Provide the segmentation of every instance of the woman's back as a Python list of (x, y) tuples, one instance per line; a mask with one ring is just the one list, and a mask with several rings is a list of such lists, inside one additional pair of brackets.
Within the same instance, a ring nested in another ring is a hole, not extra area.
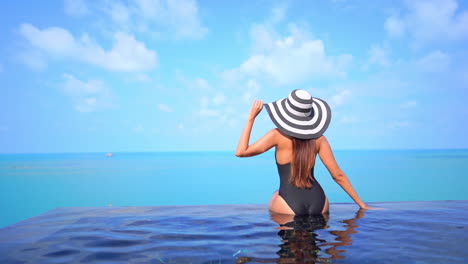
[[(286, 164), (292, 162), (294, 151), (293, 142), (291, 138), (290, 137), (283, 134), (278, 130), (278, 140), (275, 152), (275, 157), (276, 161), (280, 164)], [(312, 167), (314, 167), (315, 157), (318, 152), (317, 146), (319, 145), (315, 144), (314, 145), (315, 151), (313, 152), (314, 154), (315, 155), (310, 157), (310, 162), (312, 163)]]
[[(275, 158), (279, 176), (280, 176), (280, 183), (279, 194), (286, 202), (296, 215), (308, 215), (321, 214), (325, 206), (326, 198), (324, 191), (314, 176), (314, 167), (313, 165), (310, 171), (310, 178), (309, 180), (312, 186), (311, 188), (299, 188), (290, 182), (289, 178), (291, 174), (291, 169), (293, 157), (293, 140), (283, 135), (282, 134), (275, 150)], [(315, 160), (315, 157), (309, 157), (312, 164)], [(317, 151), (314, 151), (314, 156)]]

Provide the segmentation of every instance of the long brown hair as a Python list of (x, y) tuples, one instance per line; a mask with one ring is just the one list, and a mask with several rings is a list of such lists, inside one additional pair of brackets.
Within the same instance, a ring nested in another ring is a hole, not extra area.
[[(310, 172), (315, 162), (315, 139), (302, 139), (291, 137), (293, 144), (293, 158), (291, 162), (291, 172), (289, 182), (299, 188), (311, 188), (312, 186), (310, 179), (312, 178)], [(313, 161), (311, 163), (311, 156)]]

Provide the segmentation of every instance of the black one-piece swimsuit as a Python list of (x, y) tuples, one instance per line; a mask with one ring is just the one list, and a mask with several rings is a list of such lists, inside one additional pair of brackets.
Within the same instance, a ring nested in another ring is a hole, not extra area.
[(314, 175), (314, 167), (311, 168), (311, 174), (312, 178), (311, 181), (312, 187), (310, 188), (300, 189), (294, 185), (289, 183), (290, 171), (291, 163), (283, 164), (279, 164), (276, 157), (276, 149), (275, 152), (275, 158), (280, 178), (280, 182), (279, 195), (283, 198), (293, 211), (294, 211), (295, 215), (316, 215), (321, 214), (325, 204), (326, 199), (325, 194), (321, 186), (315, 178)]

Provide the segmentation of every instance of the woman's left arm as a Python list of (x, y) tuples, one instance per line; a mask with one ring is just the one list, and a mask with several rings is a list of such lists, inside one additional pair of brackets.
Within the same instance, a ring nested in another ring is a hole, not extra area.
[(238, 144), (237, 149), (235, 155), (238, 157), (248, 157), (257, 155), (262, 153), (268, 150), (276, 144), (276, 136), (277, 132), (275, 128), (269, 131), (261, 138), (253, 144), (249, 146), (249, 141), (252, 128), (256, 117), (261, 111), (263, 107), (263, 102), (260, 100), (255, 100), (250, 111), (247, 121)]

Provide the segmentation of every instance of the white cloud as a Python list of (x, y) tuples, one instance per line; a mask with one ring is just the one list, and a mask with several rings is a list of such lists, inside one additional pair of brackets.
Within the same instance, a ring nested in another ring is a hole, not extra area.
[(76, 110), (80, 112), (93, 112), (101, 109), (114, 108), (116, 107), (111, 90), (101, 81), (97, 80), (82, 81), (76, 78), (70, 74), (63, 74), (64, 81), (61, 86), (62, 90), (69, 96), (70, 96), (74, 104)]
[(367, 63), (364, 66), (365, 69), (372, 65), (378, 65), (383, 66), (385, 67), (390, 65), (387, 49), (379, 45), (372, 45), (368, 52), (369, 55)]
[(47, 67), (47, 59), (45, 55), (41, 52), (37, 50), (31, 49), (20, 52), (16, 55), (17, 59), (34, 71), (42, 71), (46, 69)]
[(179, 123), (177, 127), (179, 128), (177, 129), (184, 129), (184, 124), (183, 123)]
[(135, 80), (139, 82), (151, 82), (152, 80), (152, 78), (146, 74), (142, 73), (138, 73), (134, 76), (134, 80)]
[(339, 93), (333, 96), (332, 97), (330, 102), (331, 106), (331, 107), (336, 106), (343, 104), (343, 102), (349, 98), (351, 94), (351, 91), (348, 89), (346, 89), (339, 92)]
[(405, 23), (399, 16), (393, 15), (386, 19), (384, 27), (388, 34), (393, 37), (400, 37), (404, 35), (405, 31)]
[[(221, 103), (216, 104), (214, 98), (217, 96), (205, 96), (200, 97), (200, 107), (194, 111), (198, 115), (204, 118), (199, 119), (200, 123), (196, 125), (207, 128), (210, 133), (212, 131), (212, 127), (222, 127), (237, 128), (239, 125), (239, 119), (245, 119), (247, 116), (248, 109), (243, 106), (243, 102), (234, 98), (227, 97), (223, 95), (224, 98)], [(256, 85), (254, 81), (250, 80), (249, 83), (254, 86)], [(244, 109), (241, 111), (237, 110), (239, 109)], [(248, 102), (249, 104), (252, 102)]]
[(89, 14), (89, 11), (86, 0), (64, 0), (64, 5), (65, 13), (68, 15), (77, 17), (79, 16), (83, 16)]
[(253, 78), (266, 80), (279, 85), (287, 85), (296, 84), (307, 80), (328, 77), (346, 77), (346, 67), (352, 59), (351, 54), (343, 54), (336, 56), (328, 56), (325, 51), (325, 47), (322, 40), (310, 37), (310, 33), (306, 30), (292, 23), (288, 26), (288, 34), (281, 34), (275, 30), (273, 26), (265, 24), (261, 25), (255, 25), (251, 26), (252, 53), (249, 58), (238, 67), (224, 72), (223, 76), (225, 80), (233, 81), (245, 78)]
[(451, 59), (449, 55), (440, 51), (433, 51), (420, 59), (416, 62), (420, 69), (427, 72), (441, 72), (445, 71), (449, 68), (451, 61)]
[(198, 77), (196, 78), (187, 78), (180, 70), (176, 70), (176, 79), (188, 88), (188, 89), (193, 91), (197, 95), (201, 95), (197, 100), (190, 112), (197, 116), (192, 119), (197, 120), (195, 127), (207, 129), (208, 132), (212, 130), (213, 122), (217, 122), (220, 126), (231, 126), (237, 124), (235, 118), (238, 112), (233, 110), (233, 105), (235, 105), (239, 102), (236, 100), (231, 100), (229, 95), (227, 96), (226, 90), (212, 87), (212, 86), (206, 79)]
[(219, 111), (211, 109), (203, 108), (201, 109), (200, 109), (198, 113), (200, 114), (198, 115), (205, 116), (218, 116), (220, 115)]
[(385, 29), (390, 36), (398, 36), (408, 35), (419, 45), (429, 42), (437, 42), (456, 41), (468, 38), (468, 11), (464, 10), (458, 10), (458, 4), (456, 0), (406, 0), (405, 5), (408, 11), (402, 15), (393, 15), (388, 18), (385, 23)]
[(131, 31), (141, 33), (148, 35), (159, 36), (163, 35), (168, 37), (198, 39), (203, 37), (208, 33), (208, 29), (203, 26), (199, 14), (199, 8), (196, 0), (133, 0), (128, 2), (114, 1), (105, 1), (105, 4), (99, 9), (109, 16), (112, 21), (123, 31)]
[(212, 108), (209, 108), (212, 106), (208, 97), (206, 96), (202, 96), (200, 99), (200, 104), (201, 106), (199, 111), (198, 112), (199, 115), (204, 116), (219, 116), (220, 114), (220, 112), (219, 111)]
[(226, 101), (226, 97), (222, 92), (218, 92), (213, 98), (212, 100), (215, 105), (217, 105), (224, 104)]
[(270, 16), (265, 23), (268, 24), (273, 25), (283, 21), (285, 19), (285, 15), (287, 7), (285, 3), (282, 3), (282, 5), (273, 7), (271, 11), (271, 15)]
[(164, 112), (173, 112), (173, 109), (168, 106), (165, 104), (158, 104), (158, 109)]
[(344, 124), (350, 124), (359, 122), (359, 118), (355, 117), (357, 116), (352, 116), (346, 115), (342, 117), (339, 119), (339, 123), (340, 122)]
[(243, 95), (242, 96), (243, 101), (247, 104), (252, 104), (254, 99), (257, 95), (260, 89), (260, 86), (255, 80), (251, 79), (247, 81), (247, 88)]
[(236, 128), (239, 124), (238, 120), (241, 115), (243, 119), (243, 116), (238, 110), (241, 103), (239, 100), (233, 99), (223, 93), (218, 91), (219, 92), (211, 92), (210, 95), (204, 95), (199, 98), (200, 104), (191, 111), (193, 113), (198, 117), (194, 118), (190, 120), (196, 120), (196, 124), (193, 124), (196, 130), (200, 129), (207, 133), (211, 133), (215, 132), (214, 127), (231, 128)]
[[(30, 66), (42, 66), (45, 61), (36, 59), (50, 57), (48, 58), (71, 59), (84, 62), (101, 67), (110, 71), (125, 72), (131, 72), (148, 70), (157, 66), (157, 56), (156, 52), (146, 48), (145, 44), (136, 40), (133, 36), (120, 32), (114, 34), (114, 42), (111, 50), (106, 50), (97, 44), (87, 34), (83, 34), (80, 39), (76, 39), (70, 32), (65, 29), (58, 27), (52, 27), (41, 30), (30, 24), (21, 24), (19, 32), (30, 43), (30, 50), (22, 53), (21, 57), (26, 64)], [(27, 56), (30, 54), (34, 55), (31, 57)]]
[(185, 76), (181, 70), (177, 70), (176, 73), (176, 79), (188, 88), (191, 89), (196, 90), (194, 91), (198, 93), (203, 92), (210, 92), (214, 91), (214, 90), (206, 79), (198, 77), (196, 78), (190, 78)]
[(199, 89), (207, 90), (211, 88), (211, 87), (206, 79), (201, 78), (197, 78), (196, 77), (195, 82), (196, 87), (201, 88)]

